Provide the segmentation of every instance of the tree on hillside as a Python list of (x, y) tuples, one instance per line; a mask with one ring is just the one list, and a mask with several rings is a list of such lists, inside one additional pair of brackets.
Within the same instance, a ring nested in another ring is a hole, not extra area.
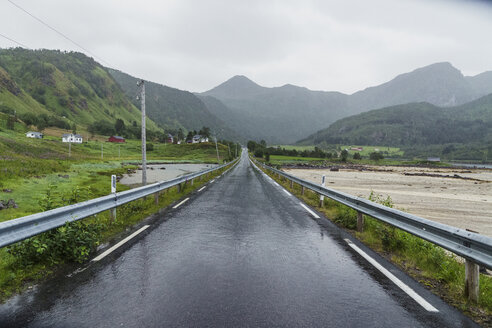
[(341, 160), (342, 162), (346, 162), (347, 161), (348, 153), (348, 152), (345, 148), (343, 151), (342, 149), (341, 156), (340, 154)]
[(125, 130), (125, 124), (123, 120), (121, 119), (117, 119), (115, 123), (115, 127), (114, 127), (117, 134), (123, 134), (123, 133)]
[(355, 152), (353, 156), (353, 159), (356, 160), (360, 160), (361, 158), (361, 157), (360, 153), (356, 152)]
[(385, 158), (384, 157), (380, 152), (371, 152), (369, 158), (372, 160), (378, 161)]
[(199, 132), (199, 134), (205, 137), (210, 138), (211, 132), (209, 127), (205, 127), (205, 125)]

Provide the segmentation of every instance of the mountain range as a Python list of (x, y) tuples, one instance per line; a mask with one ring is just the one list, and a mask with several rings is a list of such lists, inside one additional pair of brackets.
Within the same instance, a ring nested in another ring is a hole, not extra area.
[[(221, 138), (243, 141), (264, 139), (270, 144), (281, 144), (294, 143), (301, 139), (315, 143), (334, 139), (333, 130), (349, 121), (337, 122), (339, 120), (375, 109), (389, 107), (385, 109), (385, 115), (392, 117), (391, 111), (402, 113), (401, 108), (411, 111), (426, 108), (430, 115), (452, 111), (474, 112), (466, 104), (492, 93), (492, 72), (485, 72), (476, 76), (466, 77), (449, 63), (436, 63), (398, 76), (386, 83), (365, 89), (349, 95), (338, 92), (313, 91), (306, 88), (287, 84), (283, 86), (270, 88), (261, 86), (244, 76), (236, 76), (204, 93), (194, 93), (151, 82), (146, 82), (148, 123), (148, 129), (157, 133), (198, 130), (206, 125)], [(50, 50), (0, 49), (0, 111), (9, 113), (45, 115), (49, 120), (64, 121), (68, 125), (86, 129), (91, 124), (105, 122), (112, 127), (118, 119), (135, 128), (140, 121), (139, 104), (135, 98), (137, 93), (136, 78), (122, 72), (107, 68), (81, 53)], [(472, 121), (476, 119), (476, 114), (470, 114)], [(334, 128), (325, 129), (335, 122)]]
[(210, 90), (200, 94), (201, 97), (214, 97), (231, 111), (222, 110), (223, 114), (217, 110), (212, 112), (222, 118), (224, 122), (234, 128), (241, 134), (255, 140), (264, 139), (270, 143), (292, 143), (328, 126), (339, 119), (374, 109), (413, 102), (427, 102), (434, 105), (446, 107), (460, 105), (492, 93), (492, 72), (487, 72), (471, 77), (466, 77), (448, 62), (434, 64), (400, 75), (386, 83), (357, 92), (351, 95), (335, 92), (315, 91), (292, 85), (270, 88), (260, 86), (244, 76), (236, 76)]

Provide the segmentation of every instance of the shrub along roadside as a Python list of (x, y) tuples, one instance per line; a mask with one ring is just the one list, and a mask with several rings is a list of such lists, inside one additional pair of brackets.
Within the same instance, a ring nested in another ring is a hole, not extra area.
[[(380, 221), (365, 215), (365, 221), (364, 232), (360, 233), (355, 231), (357, 222), (357, 211), (325, 197), (324, 207), (319, 207), (319, 195), (306, 189), (304, 195), (301, 195), (301, 186), (294, 184), (294, 188), (290, 188), (290, 183), (287, 179), (278, 177), (265, 170), (267, 174), (278, 182), (284, 187), (311, 206), (315, 207), (327, 217), (339, 226), (345, 229), (368, 246), (395, 264), (433, 292), (484, 326), (492, 325), (492, 277), (480, 274), (480, 293), (478, 305), (471, 303), (464, 296), (464, 290), (465, 272), (464, 265), (457, 256), (451, 254), (440, 247)], [(382, 198), (382, 196), (371, 193), (368, 199), (393, 208), (392, 198)]]
[[(189, 183), (183, 184), (179, 193), (175, 186), (159, 193), (158, 205), (152, 196), (125, 204), (117, 208), (116, 220), (112, 221), (107, 211), (79, 221), (68, 223), (63, 226), (2, 249), (0, 249), (0, 302), (3, 302), (14, 294), (26, 289), (30, 285), (43, 281), (64, 264), (76, 262), (81, 263), (87, 261), (99, 245), (110, 240), (138, 222), (177, 201), (228, 169), (230, 166), (211, 173), (208, 177), (195, 178), (193, 186)], [(90, 198), (89, 189), (82, 189), (76, 188), (68, 199), (61, 198), (56, 192), (56, 188), (50, 186), (41, 201), (45, 210), (79, 202)]]

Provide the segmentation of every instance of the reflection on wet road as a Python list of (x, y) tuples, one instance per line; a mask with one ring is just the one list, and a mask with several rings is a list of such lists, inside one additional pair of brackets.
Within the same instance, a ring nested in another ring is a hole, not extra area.
[(239, 165), (181, 206), (165, 214), (165, 219), (147, 229), (144, 235), (129, 247), (69, 278), (65, 277), (41, 287), (32, 297), (21, 297), (0, 308), (0, 324), (37, 327), (187, 327), (192, 326), (215, 327), (277, 326), (318, 327), (373, 327), (474, 326), (470, 321), (444, 306), (439, 305), (439, 314), (426, 311), (358, 256), (350, 251), (339, 230), (329, 224), (321, 224), (314, 220), (295, 198), (286, 194), (251, 166), (244, 155)]

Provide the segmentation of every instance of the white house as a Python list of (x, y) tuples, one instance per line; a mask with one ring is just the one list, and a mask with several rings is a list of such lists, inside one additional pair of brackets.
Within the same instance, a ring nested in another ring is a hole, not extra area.
[(62, 137), (62, 142), (78, 143), (82, 143), (83, 139), (83, 138), (81, 135), (77, 134), (63, 134)]
[(31, 138), (33, 138), (42, 139), (44, 135), (42, 134), (43, 133), (30, 131), (26, 133), (26, 137)]
[(208, 137), (200, 135), (195, 135), (194, 137), (193, 135), (192, 143), (200, 143), (207, 142), (209, 141)]

